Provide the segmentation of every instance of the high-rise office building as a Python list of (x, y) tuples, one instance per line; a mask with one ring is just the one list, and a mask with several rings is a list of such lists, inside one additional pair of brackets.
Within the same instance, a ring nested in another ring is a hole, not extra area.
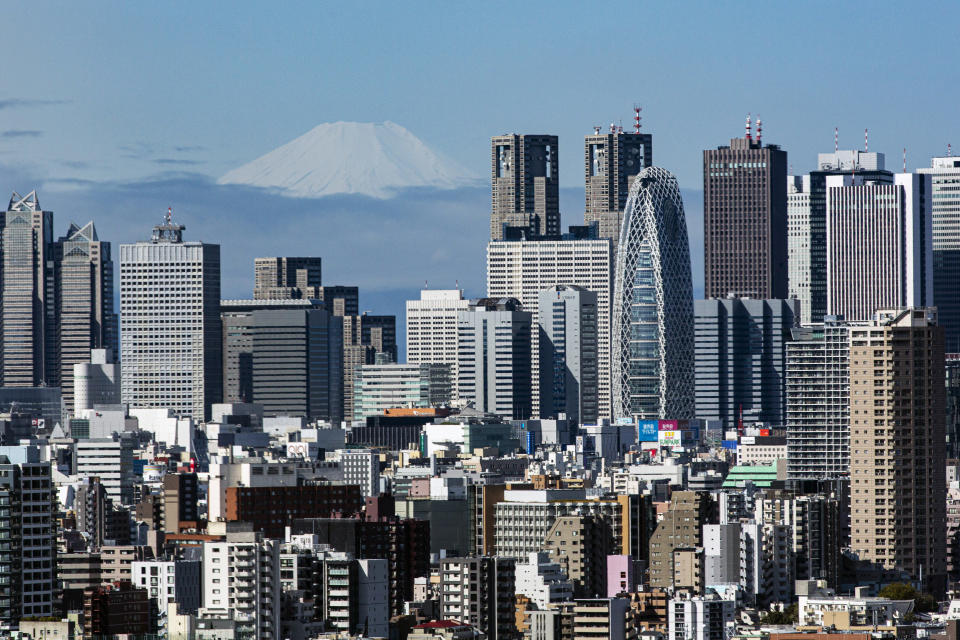
[(391, 315), (372, 315), (365, 313), (361, 315), (343, 316), (343, 370), (344, 419), (349, 422), (355, 419), (354, 410), (355, 401), (354, 392), (357, 371), (359, 367), (376, 364), (378, 359), (384, 363), (395, 363), (397, 359), (396, 328), (396, 317)]
[(652, 134), (616, 130), (611, 124), (611, 132), (603, 133), (596, 127), (594, 134), (585, 136), (585, 194), (586, 198), (584, 220), (586, 225), (597, 222), (599, 237), (612, 239), (615, 251), (619, 238), (625, 206), (633, 179), (646, 167), (652, 166)]
[(933, 158), (931, 168), (918, 168), (917, 173), (928, 174), (931, 178), (931, 202), (933, 266), (933, 303), (937, 308), (939, 323), (944, 330), (946, 352), (951, 353), (960, 353), (960, 291), (956, 288), (960, 278), (960, 191), (957, 186), (960, 181), (960, 158), (951, 156)]
[(532, 314), (521, 310), (518, 300), (508, 298), (499, 300), (487, 298), (472, 301), (469, 309), (458, 312), (457, 323), (457, 379), (458, 397), (461, 401), (472, 402), (477, 410), (496, 414), (506, 419), (528, 419), (531, 415), (531, 344)]
[(343, 340), (342, 318), (331, 315), (326, 309), (265, 309), (253, 311), (251, 319), (252, 345), (252, 401), (263, 406), (265, 416), (302, 416), (312, 420), (323, 420), (338, 424), (343, 418)]
[(798, 315), (798, 302), (794, 300), (731, 299), (695, 300), (695, 344), (696, 418), (722, 421), (725, 428), (734, 427), (743, 419), (753, 422), (763, 422), (779, 427), (784, 424), (786, 413), (785, 376), (786, 348)]
[(787, 236), (787, 153), (775, 145), (762, 145), (759, 120), (757, 135), (753, 137), (748, 118), (745, 138), (731, 138), (730, 145), (703, 151), (704, 209), (704, 294), (706, 298), (724, 298), (730, 295), (766, 299), (788, 297)]
[(693, 301), (689, 250), (682, 198), (675, 177), (663, 169), (652, 167), (643, 170), (634, 181), (628, 201), (617, 255), (615, 289), (612, 316), (612, 388), (614, 417), (640, 416), (646, 418), (685, 419), (694, 417), (694, 346)]
[(265, 257), (255, 259), (254, 264), (255, 274), (254, 299), (281, 299), (318, 298), (321, 285), (321, 257)]
[(852, 150), (838, 150), (832, 153), (818, 154), (817, 170), (803, 176), (788, 176), (787, 203), (788, 229), (788, 297), (800, 301), (800, 322), (805, 324), (822, 322), (827, 310), (827, 275), (826, 176), (855, 172), (862, 177), (879, 182), (892, 183), (893, 173), (884, 169), (885, 154)]
[(896, 174), (892, 185), (853, 174), (827, 176), (826, 180), (827, 202), (827, 312), (831, 315), (839, 315), (852, 322), (870, 320), (877, 309), (933, 305), (932, 271), (931, 180), (928, 174)]
[[(579, 286), (597, 295), (597, 316), (598, 416), (611, 417), (611, 349), (610, 313), (613, 296), (613, 269), (614, 257), (611, 247), (611, 240), (586, 237), (571, 233), (561, 237), (534, 241), (527, 240), (491, 242), (487, 248), (487, 293), (490, 298), (514, 298), (520, 301), (524, 310), (532, 313), (534, 327), (539, 323), (539, 296), (544, 290), (559, 286)], [(532, 336), (531, 370), (537, 379), (533, 381), (533, 414), (541, 415), (539, 375), (540, 363), (539, 331)]]
[(490, 240), (504, 240), (506, 228), (516, 229), (527, 236), (558, 235), (560, 231), (558, 158), (558, 137), (549, 135), (526, 135), (509, 134), (493, 137), (491, 141), (491, 162), (492, 202)]
[(540, 293), (538, 303), (539, 347), (539, 416), (555, 418), (565, 413), (567, 418), (578, 423), (595, 423), (599, 417), (598, 369), (598, 297), (596, 293), (575, 285), (562, 285), (546, 289)]
[(59, 347), (60, 384), (64, 402), (68, 410), (74, 409), (74, 367), (89, 362), (91, 350), (109, 349), (114, 354), (117, 348), (117, 321), (114, 311), (113, 280), (113, 266), (110, 243), (99, 240), (92, 220), (82, 227), (72, 224), (65, 236), (59, 239), (55, 246), (59, 287), (57, 297), (59, 309), (57, 342)]
[(457, 345), (457, 317), (458, 311), (469, 309), (469, 301), (464, 299), (462, 290), (423, 290), (420, 294), (420, 300), (406, 300), (406, 324), (407, 328), (406, 353), (406, 363), (411, 364), (420, 364), (431, 363), (449, 365), (455, 377)]
[(11, 455), (0, 455), (0, 507), (4, 516), (0, 521), (0, 538), (3, 542), (3, 551), (0, 555), (0, 573), (5, 579), (0, 582), (0, 624), (16, 626), (17, 622), (25, 618), (54, 615), (54, 597), (57, 551), (56, 521), (56, 501), (51, 473), (51, 462), (40, 462), (39, 450), (35, 447), (12, 447), (5, 450)]
[(826, 316), (822, 324), (808, 325), (793, 329), (792, 340), (786, 345), (786, 416), (788, 477), (798, 479), (824, 479), (848, 476), (850, 463), (850, 430), (849, 346), (848, 325), (834, 316)]
[(359, 296), (358, 287), (354, 286), (348, 286), (334, 285), (332, 286), (322, 286), (318, 288), (319, 299), (324, 302), (325, 306), (336, 316), (357, 316), (359, 313)]
[(451, 392), (450, 367), (444, 364), (368, 364), (358, 367), (353, 378), (354, 389), (351, 395), (354, 405), (351, 413), (354, 420), (364, 420), (370, 416), (383, 415), (386, 409), (402, 407), (434, 407), (449, 404)]
[(52, 240), (53, 213), (40, 208), (36, 192), (32, 190), (25, 198), (14, 192), (3, 218), (2, 267), (0, 298), (0, 315), (2, 331), (2, 373), (4, 386), (38, 386), (44, 383), (56, 384), (59, 375), (56, 344), (56, 294)]
[(166, 221), (154, 228), (151, 241), (120, 245), (121, 365), (123, 402), (133, 407), (170, 408), (179, 414), (203, 421), (208, 414), (210, 405), (221, 401), (222, 334), (219, 314), (220, 294), (220, 245), (197, 242), (183, 242), (183, 226), (172, 222), (168, 213)]
[(85, 410), (93, 409), (97, 405), (120, 404), (121, 396), (121, 380), (120, 365), (114, 361), (113, 352), (109, 349), (91, 349), (86, 362), (76, 363), (73, 368), (74, 392), (74, 417), (80, 418)]
[(945, 394), (943, 333), (933, 308), (912, 307), (898, 310), (878, 310), (871, 324), (850, 328), (850, 401), (851, 549), (863, 560), (906, 571), (914, 580), (923, 579), (925, 589), (942, 594), (946, 586), (946, 503), (944, 405)]

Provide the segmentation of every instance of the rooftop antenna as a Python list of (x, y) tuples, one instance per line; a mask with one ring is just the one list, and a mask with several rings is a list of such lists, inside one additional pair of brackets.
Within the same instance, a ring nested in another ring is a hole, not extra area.
[(838, 143), (838, 127), (835, 127), (835, 153), (837, 153), (839, 148)]
[(641, 127), (641, 117), (640, 113), (643, 108), (637, 103), (635, 103), (633, 108), (634, 110), (634, 133), (640, 133)]
[(616, 127), (615, 123), (611, 122), (610, 125), (610, 133), (616, 133)]
[(425, 280), (425, 284), (424, 288), (427, 289), (429, 288), (428, 284), (428, 280)]
[(947, 148), (947, 156), (950, 157), (952, 156), (952, 148), (951, 143), (948, 143)]
[(749, 112), (746, 117), (745, 136), (747, 140), (752, 140), (751, 123), (751, 117)]
[(757, 141), (758, 145), (762, 145), (762, 121), (758, 113), (757, 124)]
[(618, 127), (618, 133), (621, 134), (623, 133), (622, 118), (620, 121), (621, 124)]
[(599, 135), (600, 131), (601, 131), (602, 127), (597, 125), (593, 127), (595, 134), (595, 135)]
[(865, 152), (868, 152), (868, 130), (869, 129), (865, 128)]
[(167, 225), (171, 225), (172, 215), (172, 207), (168, 205), (168, 210), (165, 217), (165, 221)]
[(907, 173), (906, 149), (906, 147), (905, 146), (903, 149), (903, 173)]

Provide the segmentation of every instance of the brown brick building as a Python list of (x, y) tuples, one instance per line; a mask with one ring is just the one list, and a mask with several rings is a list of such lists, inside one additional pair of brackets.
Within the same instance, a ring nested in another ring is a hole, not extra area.
[(285, 527), (293, 524), (294, 519), (311, 518), (326, 518), (338, 513), (348, 515), (359, 513), (365, 504), (358, 485), (303, 485), (283, 487), (231, 487), (226, 489), (226, 521), (251, 522), (255, 530), (261, 531), (266, 537), (283, 538)]

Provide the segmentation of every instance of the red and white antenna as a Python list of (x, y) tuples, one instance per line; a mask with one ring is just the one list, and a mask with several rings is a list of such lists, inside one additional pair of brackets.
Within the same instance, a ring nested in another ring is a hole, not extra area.
[(758, 145), (762, 145), (762, 121), (758, 113), (757, 124), (757, 133), (756, 138)]
[(839, 147), (838, 144), (838, 127), (835, 127), (835, 153), (838, 152)]
[(172, 216), (172, 207), (168, 206), (168, 210), (166, 216), (166, 224), (169, 225), (171, 224)]
[(642, 108), (639, 104), (635, 103), (633, 108), (634, 110), (634, 133), (640, 133), (641, 127), (641, 112)]
[(868, 130), (869, 129), (865, 128), (865, 152), (868, 152)]
[(748, 112), (746, 119), (745, 132), (745, 136), (747, 140), (752, 140), (751, 120), (751, 116)]

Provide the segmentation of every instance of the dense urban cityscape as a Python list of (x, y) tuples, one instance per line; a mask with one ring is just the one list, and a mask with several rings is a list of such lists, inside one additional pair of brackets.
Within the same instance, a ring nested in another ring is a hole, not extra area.
[(960, 159), (948, 152), (915, 171), (889, 169), (883, 152), (839, 148), (791, 162), (810, 171), (790, 175), (787, 150), (763, 140), (761, 120), (747, 117), (742, 135), (702, 151), (704, 299), (694, 299), (688, 226), (678, 180), (656, 160), (637, 106), (632, 126), (595, 127), (583, 139), (585, 203), (575, 225), (561, 226), (558, 135), (508, 134), (490, 138), (491, 201), (485, 296), (471, 299), (460, 289), (429, 289), (406, 303), (406, 318), (361, 311), (359, 287), (322, 278), (322, 256), (257, 256), (248, 299), (222, 299), (220, 245), (192, 240), (186, 220), (170, 209), (137, 242), (111, 247), (93, 224), (58, 224), (36, 191), (14, 192), (0, 222), (0, 627), (4, 636), (34, 640), (123, 638), (299, 640), (338, 638), (541, 640), (884, 640), (926, 638), (957, 640), (960, 599)]

